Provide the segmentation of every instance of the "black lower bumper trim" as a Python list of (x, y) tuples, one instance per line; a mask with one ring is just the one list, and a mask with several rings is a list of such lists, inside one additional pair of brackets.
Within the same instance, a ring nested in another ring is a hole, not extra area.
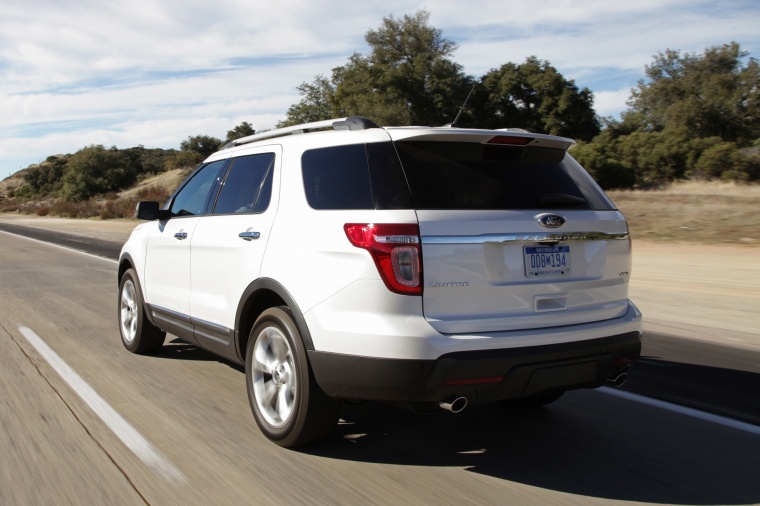
[(476, 399), (518, 399), (552, 391), (599, 387), (606, 380), (629, 366), (629, 360), (639, 357), (641, 349), (641, 336), (638, 331), (586, 341), (507, 349), (451, 353), (432, 360), (383, 359), (309, 351), (310, 362), (318, 384), (330, 397), (390, 401), (436, 402), (454, 395)]

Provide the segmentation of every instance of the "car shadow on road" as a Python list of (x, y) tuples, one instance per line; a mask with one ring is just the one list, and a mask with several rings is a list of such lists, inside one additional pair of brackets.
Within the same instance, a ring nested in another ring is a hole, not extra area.
[[(553, 405), (535, 409), (508, 408), (498, 403), (473, 403), (463, 412), (456, 415), (445, 412), (420, 414), (389, 404), (370, 402), (356, 404), (344, 403), (340, 422), (328, 441), (298, 449), (302, 453), (332, 459), (382, 464), (456, 468), (512, 482), (579, 496), (657, 504), (726, 505), (760, 503), (757, 471), (760, 467), (760, 439), (755, 435), (714, 425), (591, 391), (569, 392)], [(167, 359), (218, 362), (243, 373), (245, 368), (174, 337), (155, 356)], [(671, 372), (651, 356), (640, 367), (642, 375), (650, 367)], [(654, 376), (642, 384), (658, 383), (662, 379)]]
[(633, 366), (629, 380), (622, 389), (644, 396), (684, 405), (697, 409), (760, 426), (760, 374), (746, 371), (711, 366), (691, 364), (648, 356), (642, 356)]
[(245, 368), (240, 365), (216, 355), (193, 344), (172, 336), (167, 338), (167, 341), (161, 349), (153, 354), (154, 357), (175, 360), (215, 362), (226, 365), (234, 369), (243, 373), (245, 372)]
[(346, 404), (336, 433), (327, 441), (300, 451), (327, 458), (396, 465), (452, 467), (509, 481), (575, 495), (614, 500), (667, 504), (752, 504), (760, 501), (757, 471), (760, 467), (760, 440), (757, 436), (703, 423), (594, 392), (580, 391), (570, 393), (550, 406), (534, 409), (507, 408), (497, 403), (477, 404), (457, 415), (444, 412), (423, 415), (380, 403)]

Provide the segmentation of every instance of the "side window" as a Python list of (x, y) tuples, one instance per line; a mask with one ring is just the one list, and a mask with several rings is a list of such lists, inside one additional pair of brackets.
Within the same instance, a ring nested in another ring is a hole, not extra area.
[(222, 186), (213, 214), (220, 214), (262, 212), (267, 209), (271, 196), (273, 164), (275, 155), (271, 153), (266, 153), (235, 158)]
[(221, 172), (226, 163), (226, 160), (215, 161), (210, 163), (195, 173), (192, 177), (179, 191), (174, 198), (169, 210), (176, 216), (200, 215), (204, 213), (207, 207), (213, 191), (216, 187), (221, 176)]
[(380, 143), (368, 143), (366, 147), (371, 179), (373, 200), (375, 209), (413, 209), (411, 196), (407, 182), (397, 154), (391, 142), (382, 142)]
[(364, 144), (358, 144), (317, 149), (306, 151), (302, 156), (302, 172), (307, 200), (312, 208), (321, 210), (330, 209), (334, 210), (343, 209), (374, 209), (366, 151)]

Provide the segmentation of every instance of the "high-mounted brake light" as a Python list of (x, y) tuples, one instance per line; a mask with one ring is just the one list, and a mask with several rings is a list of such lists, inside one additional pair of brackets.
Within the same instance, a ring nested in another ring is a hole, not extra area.
[(422, 266), (419, 227), (415, 224), (345, 224), (344, 229), (349, 240), (354, 246), (369, 251), (387, 288), (396, 293), (407, 295), (420, 295), (422, 291)]
[(508, 136), (500, 135), (494, 137), (487, 141), (488, 144), (513, 145), (523, 146), (529, 144), (533, 139), (529, 137), (515, 136)]

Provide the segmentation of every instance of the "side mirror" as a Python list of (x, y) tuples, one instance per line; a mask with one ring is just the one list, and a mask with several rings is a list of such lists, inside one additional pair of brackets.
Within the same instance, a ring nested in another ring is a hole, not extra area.
[(159, 203), (154, 201), (141, 201), (137, 203), (135, 211), (135, 218), (142, 220), (152, 221), (157, 219), (162, 220), (168, 219), (170, 216), (170, 212), (159, 209)]

